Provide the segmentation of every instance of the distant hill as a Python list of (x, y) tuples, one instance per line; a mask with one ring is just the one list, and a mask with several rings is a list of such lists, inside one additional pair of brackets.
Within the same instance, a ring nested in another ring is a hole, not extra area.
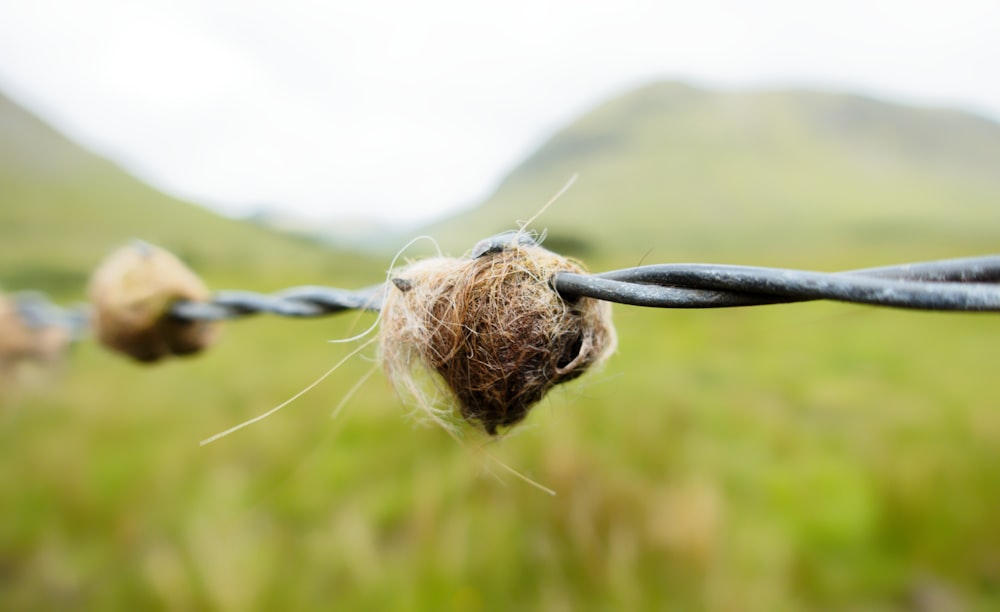
[(256, 225), (222, 217), (195, 205), (167, 196), (143, 183), (119, 167), (72, 142), (9, 99), (0, 95), (0, 286), (9, 289), (33, 288), (79, 297), (90, 271), (109, 250), (132, 238), (140, 238), (167, 247), (203, 274), (228, 282), (255, 280), (262, 285), (311, 282), (347, 283), (351, 277), (364, 274), (366, 284), (372, 282), (367, 273), (379, 267), (352, 255), (351, 265), (345, 265), (348, 254), (323, 248), (309, 241)]
[(954, 110), (909, 107), (855, 95), (809, 91), (712, 91), (674, 82), (646, 86), (604, 103), (566, 127), (515, 169), (484, 204), (428, 229), (454, 252), (468, 248), (477, 238), (515, 226), (515, 221), (529, 218), (576, 172), (579, 182), (533, 225), (547, 230), (550, 247), (583, 256), (619, 259), (633, 264), (646, 255), (651, 260), (735, 259), (743, 263), (794, 264), (799, 260), (869, 263), (876, 259), (923, 258), (1000, 250), (1000, 125), (985, 118)]

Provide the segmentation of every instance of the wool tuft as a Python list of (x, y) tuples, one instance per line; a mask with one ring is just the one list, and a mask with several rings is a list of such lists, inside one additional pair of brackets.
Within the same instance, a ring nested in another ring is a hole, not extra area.
[(94, 327), (96, 337), (105, 347), (128, 355), (139, 361), (151, 363), (167, 356), (194, 354), (210, 346), (218, 336), (219, 325), (209, 321), (183, 321), (169, 316), (170, 307), (178, 300), (207, 301), (211, 294), (201, 280), (177, 258), (165, 250), (143, 242), (136, 242), (118, 249), (103, 261), (91, 279), (89, 287), (90, 299), (95, 308)]
[[(449, 415), (456, 410), (462, 418), (493, 436), (525, 419), (531, 408), (555, 386), (574, 379), (605, 360), (616, 348), (616, 336), (611, 321), (610, 304), (588, 298), (567, 301), (556, 292), (550, 282), (555, 272), (583, 272), (581, 265), (536, 245), (511, 240), (504, 248), (486, 249), (477, 257), (459, 259), (439, 257), (415, 262), (395, 273), (383, 303), (380, 335), (381, 357), (387, 375), (399, 393), (412, 396), (437, 421), (450, 427)], [(418, 383), (422, 370), (431, 372), (431, 386)]]

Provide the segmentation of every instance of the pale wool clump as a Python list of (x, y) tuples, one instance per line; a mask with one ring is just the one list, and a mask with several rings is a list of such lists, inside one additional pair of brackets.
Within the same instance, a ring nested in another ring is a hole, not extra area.
[(147, 243), (137, 242), (118, 249), (104, 260), (91, 279), (88, 293), (95, 308), (94, 329), (96, 337), (105, 347), (128, 355), (140, 361), (151, 362), (173, 355), (186, 355), (198, 352), (211, 345), (218, 336), (218, 324), (210, 321), (185, 321), (169, 316), (169, 308), (178, 300), (207, 301), (212, 294), (201, 280), (171, 253)]

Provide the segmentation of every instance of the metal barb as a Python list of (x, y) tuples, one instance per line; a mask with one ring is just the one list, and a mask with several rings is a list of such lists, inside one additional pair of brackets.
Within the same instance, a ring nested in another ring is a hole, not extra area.
[(538, 241), (531, 235), (525, 232), (515, 231), (513, 230), (500, 233), (480, 241), (474, 245), (470, 255), (474, 259), (479, 259), (488, 255), (499, 253), (514, 246), (521, 245), (537, 245)]

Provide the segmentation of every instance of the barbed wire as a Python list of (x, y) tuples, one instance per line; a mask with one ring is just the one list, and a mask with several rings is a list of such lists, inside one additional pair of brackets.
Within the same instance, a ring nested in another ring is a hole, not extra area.
[[(940, 311), (1000, 312), (1000, 255), (934, 261), (830, 273), (790, 269), (711, 264), (656, 264), (592, 274), (558, 272), (551, 281), (554, 290), (567, 299), (585, 297), (634, 306), (664, 308), (715, 308), (775, 304), (826, 299), (843, 302), (910, 309)], [(169, 311), (173, 317), (184, 320), (214, 320), (233, 319), (263, 313), (296, 318), (320, 317), (348, 310), (379, 311), (386, 286), (381, 284), (354, 291), (320, 286), (295, 287), (271, 295), (245, 291), (219, 291), (210, 302), (177, 301)], [(496, 252), (495, 248), (477, 250), (480, 258)]]
[[(724, 308), (822, 300), (933, 311), (1000, 312), (1000, 254), (977, 257), (931, 261), (830, 273), (791, 269), (715, 264), (654, 264), (592, 274), (558, 272), (551, 280), (552, 288), (569, 301), (583, 297), (642, 307), (669, 308)], [(177, 300), (170, 307), (169, 316), (182, 321), (214, 321), (238, 319), (262, 313), (291, 318), (323, 317), (348, 310), (378, 312), (382, 306), (386, 284), (378, 284), (355, 290), (321, 286), (299, 286), (269, 294), (240, 290), (216, 291), (210, 301)], [(37, 292), (24, 291), (10, 296), (18, 313), (28, 327), (60, 326), (70, 330), (76, 339), (84, 333), (89, 315), (87, 306), (59, 307)], [(502, 235), (481, 241), (473, 250), (473, 257), (487, 257), (511, 245), (524, 243), (524, 235)]]
[[(210, 292), (195, 274), (167, 251), (143, 244), (127, 246), (112, 254), (95, 273), (89, 290), (92, 306), (58, 307), (40, 293), (30, 291), (2, 297), (8, 336), (21, 328), (40, 341), (44, 334), (32, 332), (55, 327), (66, 331), (70, 343), (91, 332), (105, 347), (148, 363), (168, 356), (197, 353), (213, 343), (218, 334), (216, 322), (262, 314), (293, 318), (322, 317), (347, 310), (381, 312), (388, 291), (409, 291), (413, 280), (390, 276), (388, 282), (353, 290), (321, 286), (299, 286), (269, 294), (239, 290)], [(641, 307), (670, 308), (722, 308), (823, 300), (927, 311), (1000, 312), (1000, 255), (931, 261), (837, 272), (701, 263), (654, 264), (591, 274), (558, 271), (548, 280), (552, 290), (570, 304), (583, 297)], [(496, 257), (508, 250), (536, 244), (534, 238), (522, 231), (493, 236), (477, 243), (470, 252), (473, 259)]]

